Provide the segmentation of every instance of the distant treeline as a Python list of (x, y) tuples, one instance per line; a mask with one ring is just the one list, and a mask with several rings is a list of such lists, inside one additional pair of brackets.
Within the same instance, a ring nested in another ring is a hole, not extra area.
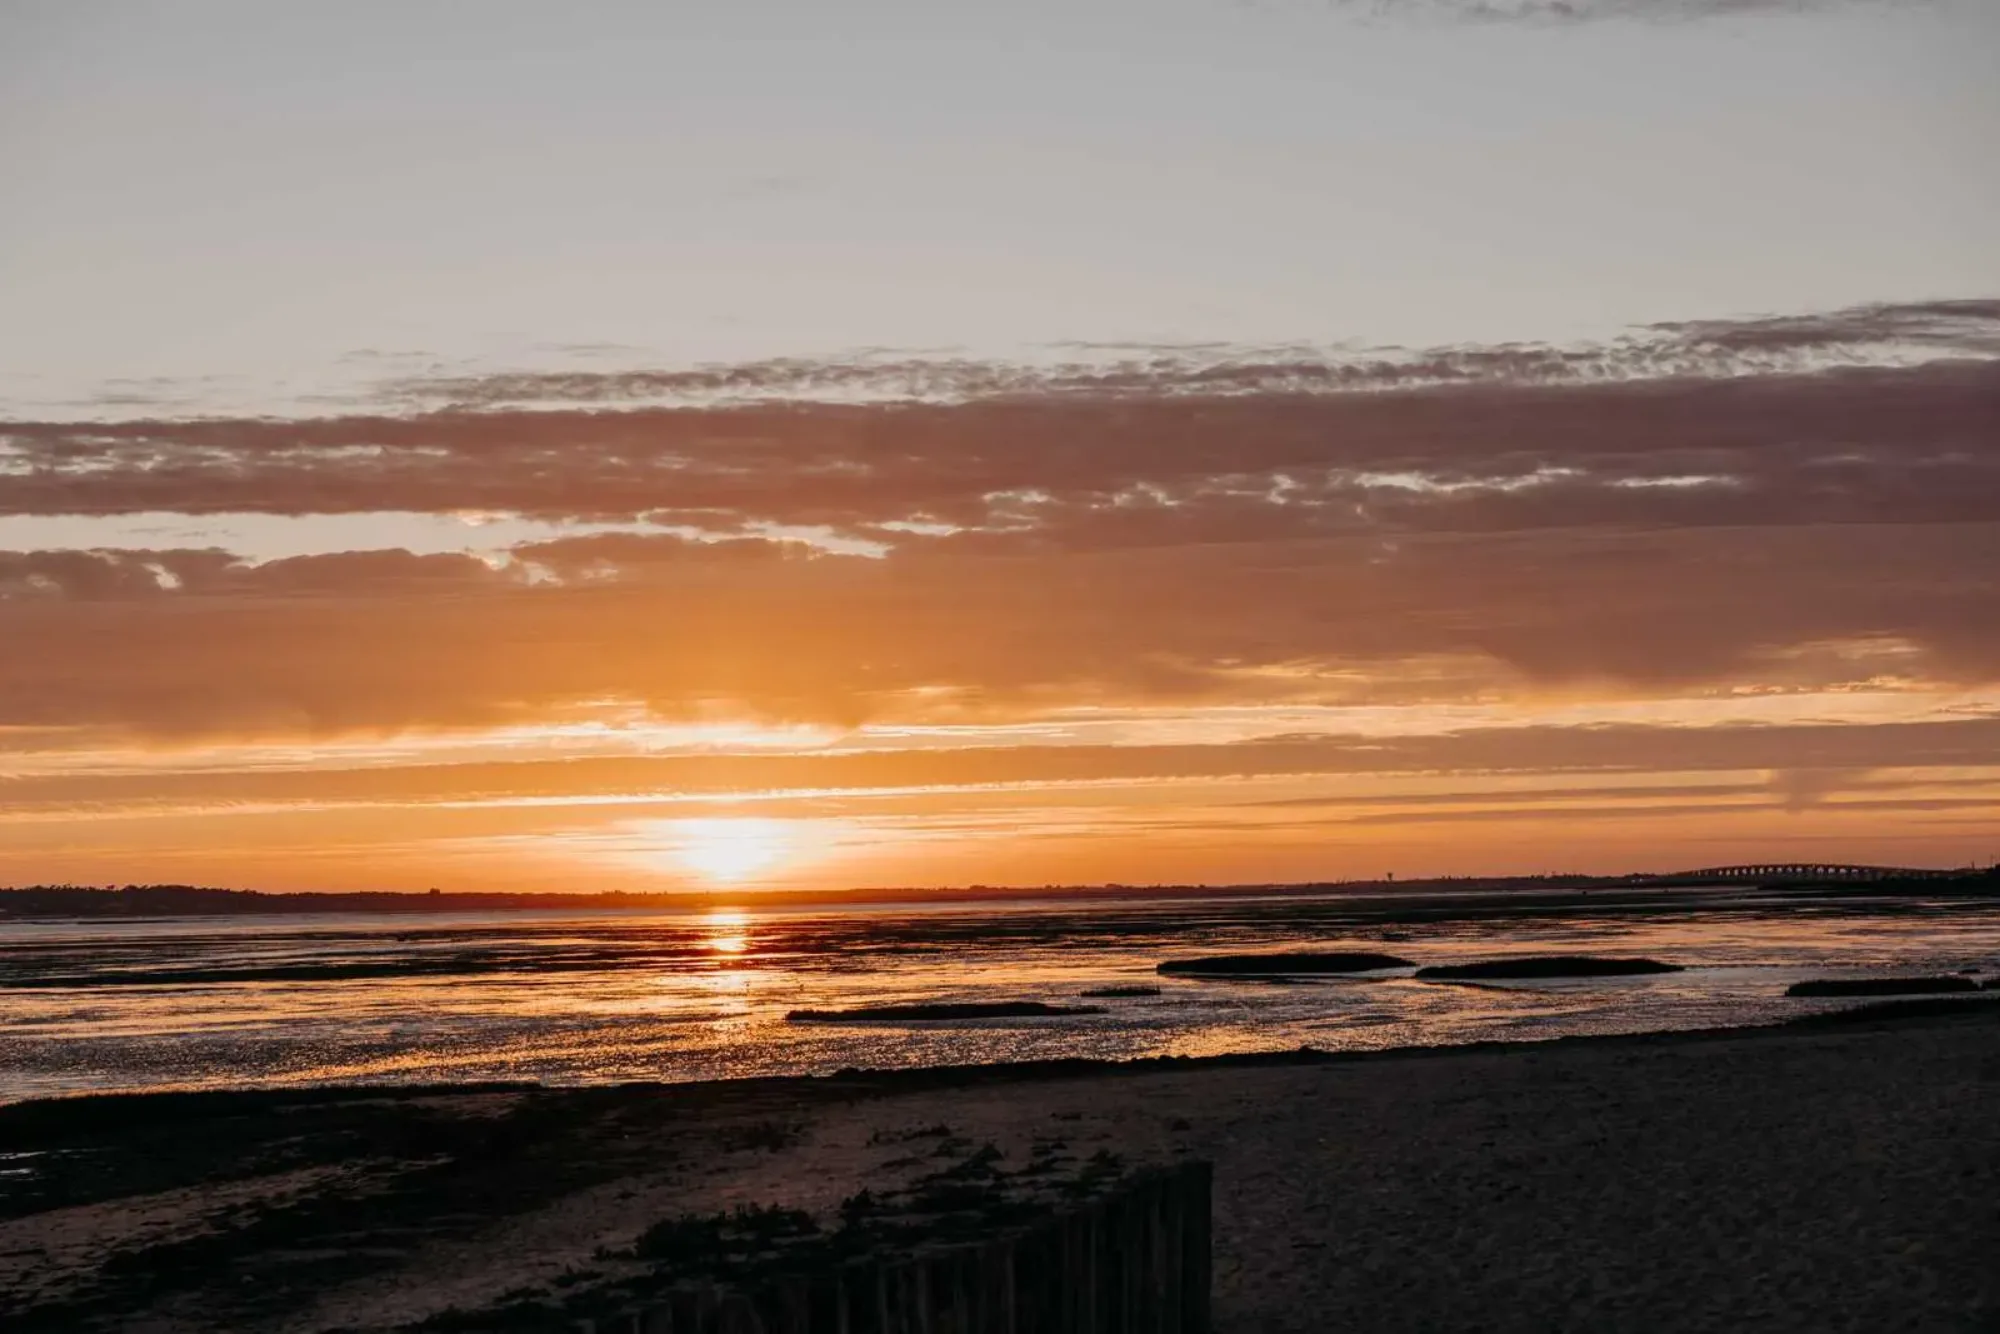
[[(650, 910), (691, 911), (750, 903), (779, 907), (930, 902), (984, 903), (1031, 899), (1126, 900), (1329, 893), (1435, 896), (1502, 891), (1562, 896), (1594, 891), (1648, 896), (1684, 892), (1699, 886), (1644, 887), (1643, 876), (1603, 877), (1569, 874), (1513, 877), (1452, 877), (1399, 881), (1310, 882), (1284, 885), (1125, 885), (1024, 887), (874, 888), (839, 891), (693, 892), (657, 893), (307, 892), (285, 893), (179, 885), (35, 886), (0, 890), (0, 918), (88, 918), (351, 913), (463, 913), (505, 911)], [(1948, 876), (1837, 883), (1800, 882), (1773, 887), (1820, 895), (2000, 895), (2000, 870), (1988, 868)]]
[(1588, 876), (1553, 876), (1502, 880), (1447, 879), (1389, 884), (1324, 883), (1249, 886), (1131, 885), (1014, 887), (975, 886), (930, 888), (895, 887), (829, 891), (523, 893), (513, 892), (272, 892), (179, 885), (80, 886), (68, 885), (0, 888), (0, 917), (129, 917), (363, 912), (438, 913), (612, 909), (698, 910), (719, 906), (741, 907), (747, 903), (792, 906), (1065, 898), (1092, 899), (1134, 899), (1389, 889), (1539, 888), (1566, 889), (1589, 883)]
[[(0, 889), (0, 914), (15, 916), (112, 917), (359, 912), (413, 912), (474, 911), (552, 905), (577, 906), (583, 901), (571, 895), (462, 894), (374, 892), (342, 893), (281, 893), (181, 885), (74, 886), (61, 885)], [(635, 896), (589, 896), (595, 898)]]

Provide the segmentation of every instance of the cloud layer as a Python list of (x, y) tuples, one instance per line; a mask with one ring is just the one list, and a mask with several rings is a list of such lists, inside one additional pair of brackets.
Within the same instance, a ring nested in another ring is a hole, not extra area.
[[(126, 728), (143, 735), (298, 734), (515, 721), (593, 701), (635, 701), (670, 717), (731, 708), (759, 717), (847, 721), (922, 713), (1167, 700), (1233, 704), (1467, 697), (1496, 690), (1820, 685), (1898, 675), (1973, 683), (2000, 678), (2000, 302), (1957, 301), (1649, 330), (1622, 346), (1573, 352), (1489, 347), (1345, 364), (1176, 356), (1093, 371), (944, 367), (923, 394), (868, 402), (781, 397), (874, 376), (874, 364), (700, 372), (756, 401), (680, 408), (607, 406), (660, 390), (662, 377), (450, 383), (436, 392), (484, 407), (329, 419), (12, 423), (0, 429), (0, 512), (15, 514), (461, 512), (627, 521), (633, 530), (537, 542), (494, 556), (351, 550), (259, 563), (222, 551), (81, 549), (0, 553), (0, 634), (37, 649), (0, 658), (0, 728)], [(522, 394), (577, 405), (522, 409)]]

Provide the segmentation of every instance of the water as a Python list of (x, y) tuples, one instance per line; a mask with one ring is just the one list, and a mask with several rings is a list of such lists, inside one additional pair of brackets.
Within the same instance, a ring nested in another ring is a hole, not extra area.
[[(342, 1082), (678, 1080), (1059, 1057), (1132, 1058), (1314, 1047), (1352, 1049), (1750, 1024), (1827, 1007), (1782, 996), (1788, 983), (1812, 976), (2000, 971), (2000, 903), (1941, 900), (1773, 901), (1742, 893), (1689, 896), (1638, 913), (1583, 905), (1537, 911), (1496, 898), (1413, 922), (1409, 903), (1243, 898), (1130, 905), (1016, 904), (668, 915), (655, 913), (390, 915), (0, 923), (0, 1100), (89, 1092)], [(1286, 948), (1387, 950), (1424, 964), (1528, 953), (1581, 952), (1647, 955), (1688, 966), (1661, 976), (1465, 986), (1419, 982), (1400, 973), (1288, 985), (1156, 977), (1161, 959), (1205, 952)], [(838, 1026), (786, 1023), (785, 1012), (936, 999), (1102, 1005), (1103, 1014), (1029, 1019)], [(1081, 1001), (1080, 991), (1122, 984), (1159, 985), (1159, 996)]]

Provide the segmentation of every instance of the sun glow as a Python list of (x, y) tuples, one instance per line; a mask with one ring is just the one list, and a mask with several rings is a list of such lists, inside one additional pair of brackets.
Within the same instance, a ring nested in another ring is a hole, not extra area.
[(790, 839), (784, 822), (761, 818), (699, 818), (673, 822), (674, 854), (681, 863), (705, 879), (720, 883), (737, 883), (781, 863), (790, 853)]

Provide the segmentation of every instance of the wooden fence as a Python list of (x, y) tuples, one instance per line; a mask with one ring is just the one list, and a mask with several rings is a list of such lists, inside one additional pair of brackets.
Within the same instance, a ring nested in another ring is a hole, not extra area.
[(1209, 1334), (1211, 1165), (1190, 1163), (1135, 1175), (1114, 1191), (1027, 1228), (979, 1241), (851, 1262), (826, 1271), (784, 1275), (760, 1284), (678, 1289), (644, 1309), (573, 1325), (576, 1334)]

